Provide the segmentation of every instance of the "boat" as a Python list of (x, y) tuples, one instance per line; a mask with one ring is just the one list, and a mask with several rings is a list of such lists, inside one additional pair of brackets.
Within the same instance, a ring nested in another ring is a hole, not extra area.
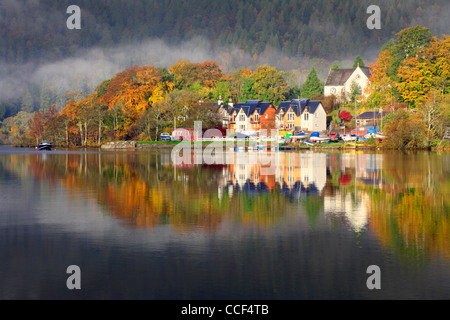
[(385, 136), (380, 132), (376, 134), (375, 133), (375, 138), (379, 140), (380, 141), (381, 141), (387, 137)]
[(314, 142), (315, 143), (326, 143), (330, 141), (331, 140), (330, 137), (324, 135), (320, 135), (319, 132), (313, 132), (310, 137), (310, 141)]
[(356, 142), (358, 139), (359, 138), (355, 135), (353, 134), (349, 135), (351, 134), (345, 134), (341, 136), (342, 140), (345, 142)]
[(257, 145), (255, 146), (249, 146), (248, 148), (249, 152), (250, 150), (257, 151), (265, 150), (263, 149), (267, 147), (264, 145)]
[(162, 132), (160, 136), (162, 141), (171, 141), (172, 139), (172, 138), (168, 133), (164, 132), (163, 134)]
[(51, 150), (52, 148), (52, 144), (51, 142), (43, 141), (38, 145), (38, 150)]
[(305, 140), (305, 144), (309, 146), (311, 146), (315, 144), (311, 141), (307, 140), (306, 142)]
[(340, 138), (340, 137), (339, 133), (335, 132), (331, 132), (329, 136), (329, 137), (332, 143), (333, 142), (339, 142)]

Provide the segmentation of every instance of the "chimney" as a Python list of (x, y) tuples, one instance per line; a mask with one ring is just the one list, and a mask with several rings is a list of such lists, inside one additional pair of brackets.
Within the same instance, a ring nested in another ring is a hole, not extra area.
[(234, 105), (233, 104), (232, 98), (229, 98), (228, 104), (232, 109)]

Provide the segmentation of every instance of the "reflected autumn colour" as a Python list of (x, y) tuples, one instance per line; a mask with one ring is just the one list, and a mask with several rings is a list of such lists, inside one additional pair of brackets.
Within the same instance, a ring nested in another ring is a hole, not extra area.
[(386, 184), (381, 188), (374, 188), (370, 187), (366, 189), (370, 197), (369, 207), (371, 214), (371, 228), (381, 240), (382, 244), (406, 259), (423, 260), (431, 257), (441, 256), (450, 262), (450, 156), (425, 153), (409, 154), (388, 153), (384, 155), (384, 161), (383, 180)]
[(260, 164), (249, 161), (250, 153), (234, 153), (234, 164), (224, 165), (199, 165), (173, 167), (170, 160), (170, 153), (124, 153), (92, 153), (30, 154), (26, 157), (12, 154), (2, 166), (18, 175), (32, 174), (34, 178), (56, 188), (60, 185), (68, 190), (68, 197), (79, 192), (102, 206), (108, 214), (125, 226), (134, 227), (155, 227), (164, 224), (182, 234), (195, 230), (209, 233), (215, 232), (227, 223), (261, 227), (273, 227), (281, 222), (298, 217), (307, 221), (310, 227), (330, 229), (337, 225), (345, 228), (356, 234), (371, 233), (379, 239), (382, 246), (404, 258), (422, 261), (438, 256), (450, 260), (450, 155), (429, 153), (404, 154), (399, 152), (382, 154), (366, 153), (316, 153), (310, 152), (296, 153), (277, 153), (275, 174), (265, 174)]

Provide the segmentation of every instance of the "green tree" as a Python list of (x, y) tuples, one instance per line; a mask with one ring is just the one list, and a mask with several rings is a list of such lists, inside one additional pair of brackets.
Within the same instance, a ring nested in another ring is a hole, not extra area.
[(289, 92), (288, 86), (285, 80), (281, 74), (277, 72), (276, 68), (267, 66), (260, 66), (254, 72), (251, 77), (254, 81), (252, 88), (252, 92), (258, 99), (272, 102), (276, 105), (280, 103), (286, 97)]
[(388, 49), (392, 57), (391, 63), (388, 72), (392, 80), (398, 81), (399, 79), (397, 75), (400, 65), (403, 60), (408, 57), (414, 56), (414, 53), (420, 48), (428, 47), (432, 38), (432, 34), (430, 30), (426, 27), (414, 26), (416, 27), (406, 28), (401, 31), (396, 35), (395, 44)]
[(31, 92), (27, 89), (23, 97), (22, 98), (21, 106), (21, 110), (29, 113), (34, 111), (33, 96), (32, 98)]
[(306, 80), (301, 89), (301, 97), (303, 98), (307, 98), (311, 99), (314, 95), (322, 94), (323, 90), (323, 85), (319, 78), (318, 77), (316, 72), (314, 68), (313, 67), (308, 75)]
[(353, 66), (354, 69), (358, 67), (358, 66), (361, 67), (365, 67), (365, 64), (361, 56), (358, 55), (355, 59)]

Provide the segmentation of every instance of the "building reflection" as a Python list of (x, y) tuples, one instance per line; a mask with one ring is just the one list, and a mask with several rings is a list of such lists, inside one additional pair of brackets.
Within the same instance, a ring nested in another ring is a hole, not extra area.
[[(326, 183), (327, 177), (327, 158), (326, 154), (314, 153), (276, 153), (274, 158), (276, 162), (271, 173), (264, 172), (264, 166), (259, 163), (253, 163), (251, 159), (254, 155), (250, 152), (244, 153), (236, 153), (234, 164), (230, 164), (222, 182), (219, 186), (219, 190), (227, 189), (230, 197), (233, 191), (256, 192), (270, 192), (274, 190), (279, 190), (289, 195), (296, 195), (299, 193), (308, 193), (320, 195)], [(219, 194), (224, 194), (220, 190)]]
[(78, 202), (80, 197), (96, 201), (110, 215), (128, 226), (151, 227), (167, 224), (181, 232), (198, 228), (209, 233), (218, 230), (224, 221), (230, 221), (249, 224), (250, 221), (261, 226), (275, 225), (281, 217), (306, 218), (312, 224), (327, 228), (334, 222), (347, 227), (357, 233), (368, 231), (376, 235), (384, 246), (392, 246), (406, 256), (420, 257), (421, 251), (442, 253), (446, 258), (450, 257), (448, 236), (450, 203), (449, 157), (430, 153), (407, 154), (395, 153), (374, 154), (353, 152), (345, 153), (275, 152), (273, 172), (266, 170), (269, 166), (256, 162), (251, 158), (259, 152), (232, 152), (233, 164), (195, 165), (189, 167), (173, 166), (169, 153), (154, 154), (136, 153), (63, 154), (44, 157), (40, 154), (32, 154), (19, 161), (19, 157), (13, 154), (3, 166), (17, 175), (27, 177), (31, 174), (36, 181), (46, 181), (46, 187), (69, 189), (68, 198)]
[(221, 200), (225, 192), (231, 198), (235, 192), (255, 193), (263, 193), (278, 190), (289, 197), (318, 196), (322, 199), (324, 216), (331, 219), (344, 220), (354, 231), (359, 232), (365, 229), (369, 223), (368, 194), (360, 189), (369, 186), (373, 188), (383, 189), (385, 182), (382, 177), (383, 154), (351, 153), (333, 154), (308, 152), (302, 153), (285, 153), (281, 152), (276, 154), (277, 163), (273, 174), (263, 174), (259, 163), (252, 163), (251, 159), (254, 155), (250, 152), (244, 153), (235, 153), (235, 162), (223, 170), (222, 178), (218, 185), (218, 196)]

